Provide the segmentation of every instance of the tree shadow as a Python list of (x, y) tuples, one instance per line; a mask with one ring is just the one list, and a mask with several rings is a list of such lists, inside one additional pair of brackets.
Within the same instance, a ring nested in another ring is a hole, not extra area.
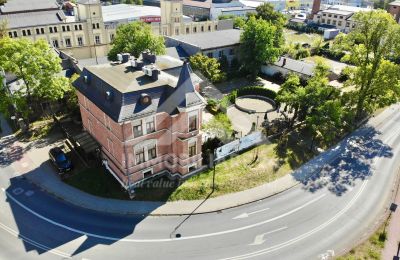
[(9, 165), (16, 161), (21, 159), (26, 149), (25, 149), (21, 146), (17, 144), (16, 143), (17, 139), (12, 135), (10, 135), (0, 139), (0, 167), (4, 167)]
[[(364, 180), (370, 177), (373, 173), (373, 160), (377, 158), (389, 158), (393, 156), (391, 147), (384, 143), (377, 136), (381, 133), (370, 127), (365, 127), (360, 129), (354, 134), (346, 138), (338, 144), (336, 148), (327, 151), (319, 155), (295, 171), (293, 175), (295, 179), (302, 183), (304, 189), (311, 192), (315, 192), (325, 187), (330, 191), (338, 196), (342, 195), (352, 187), (354, 186), (357, 180)], [(330, 155), (334, 159), (327, 163), (323, 163)]]

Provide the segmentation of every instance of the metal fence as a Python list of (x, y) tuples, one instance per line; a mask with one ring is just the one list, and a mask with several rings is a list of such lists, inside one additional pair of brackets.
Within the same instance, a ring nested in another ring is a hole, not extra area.
[(248, 135), (219, 147), (215, 150), (214, 160), (219, 161), (232, 154), (237, 153), (244, 150), (256, 145), (257, 145), (265, 141), (266, 139), (265, 135), (261, 132), (255, 132), (253, 133)]

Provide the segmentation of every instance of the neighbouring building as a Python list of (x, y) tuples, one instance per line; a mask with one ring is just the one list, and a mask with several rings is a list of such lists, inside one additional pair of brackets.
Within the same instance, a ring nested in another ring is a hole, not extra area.
[[(281, 57), (275, 62), (270, 64), (266, 64), (262, 65), (261, 70), (262, 73), (270, 77), (276, 77), (278, 73), (283, 78), (287, 76), (291, 73), (295, 73), (296, 74), (303, 79), (308, 79), (314, 75), (314, 69), (316, 65), (312, 63), (299, 60), (295, 60), (287, 57)], [(331, 70), (328, 76), (329, 80), (335, 80), (338, 76), (333, 72)]]
[(255, 8), (264, 3), (268, 3), (272, 5), (276, 11), (284, 11), (286, 8), (286, 0), (266, 0), (262, 1), (252, 0), (238, 0), (246, 6)]
[(333, 27), (338, 29), (343, 32), (348, 33), (356, 26), (353, 20), (353, 15), (357, 12), (361, 12), (370, 11), (373, 9), (367, 8), (362, 8), (350, 6), (335, 5), (328, 8), (329, 9), (321, 10), (313, 16), (313, 22), (324, 27)]
[(400, 23), (400, 1), (395, 1), (388, 4), (388, 11), (393, 17), (396, 21), (396, 22)]
[(188, 57), (199, 53), (207, 56), (213, 58), (220, 58), (225, 55), (230, 63), (234, 57), (235, 57), (238, 51), (238, 47), (240, 44), (240, 35), (242, 31), (237, 29), (229, 29), (231, 30), (226, 30), (211, 32), (207, 32), (196, 34), (175, 36), (171, 37), (165, 37), (165, 42), (167, 47), (173, 47), (177, 48), (178, 53), (185, 53), (180, 55), (185, 55)]
[(74, 83), (77, 90), (84, 129), (92, 135), (100, 145), (104, 164), (125, 189), (130, 190), (147, 179), (164, 174), (182, 178), (196, 171), (202, 166), (201, 143), (202, 139), (200, 131), (202, 119), (202, 111), (205, 105), (203, 98), (197, 92), (200, 80), (191, 70), (189, 64), (168, 56), (156, 56), (144, 52), (140, 59), (129, 58), (129, 54), (123, 54), (121, 63), (107, 64), (85, 67), (80, 76)]
[(8, 0), (0, 9), (0, 20), (6, 20), (10, 38), (25, 37), (33, 40), (44, 39), (52, 46), (78, 59), (83, 59), (106, 56), (116, 33), (116, 29), (119, 24), (140, 20), (151, 25), (154, 33), (162, 35), (170, 35), (191, 34), (206, 31), (224, 30), (233, 28), (233, 21), (229, 20), (223, 21), (213, 21), (195, 22), (189, 17), (182, 16), (182, 0), (161, 0), (161, 8), (157, 7), (124, 5), (102, 6), (98, 0), (77, 0), (76, 4), (67, 1), (63, 6), (58, 5), (55, 0), (38, 0), (34, 1), (16, 0)]
[(253, 7), (246, 6), (242, 3), (239, 1), (231, 1), (233, 2), (225, 3), (213, 3), (211, 7), (210, 14), (210, 19), (213, 20), (217, 20), (219, 16), (229, 16), (242, 17), (246, 17), (247, 13), (256, 13), (256, 9)]
[(230, 1), (204, 0), (206, 1), (188, 0), (183, 0), (183, 13), (184, 15), (192, 17), (196, 20), (204, 21), (205, 20), (217, 20), (219, 16), (223, 15), (244, 16), (248, 13), (255, 13), (255, 7), (246, 5), (240, 1), (236, 0)]
[(327, 5), (340, 5), (357, 7), (372, 8), (373, 8), (374, 4), (374, 2), (373, 1), (361, 0), (323, 0), (322, 3), (322, 4)]
[(102, 15), (102, 9), (99, 3), (94, 0), (81, 0), (75, 5), (73, 12), (65, 12), (57, 5), (55, 1), (49, 0), (26, 1), (24, 0), (10, 0), (0, 7), (0, 20), (6, 20), (8, 29), (8, 33), (11, 38), (24, 37), (28, 38), (32, 40), (44, 39), (56, 48), (72, 53), (77, 57), (87, 58), (96, 56), (103, 56), (107, 54), (109, 41), (104, 26)]

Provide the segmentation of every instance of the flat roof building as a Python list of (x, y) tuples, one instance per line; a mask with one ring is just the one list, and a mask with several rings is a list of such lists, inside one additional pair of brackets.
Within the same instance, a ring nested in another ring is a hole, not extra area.
[(221, 58), (224, 54), (230, 62), (235, 56), (237, 52), (237, 48), (240, 44), (240, 36), (242, 31), (237, 29), (229, 29), (231, 30), (226, 30), (210, 32), (188, 35), (182, 35), (170, 37), (165, 37), (167, 47), (175, 47), (179, 50), (179, 49), (183, 49), (186, 54), (190, 56), (200, 53), (209, 57), (216, 58)]

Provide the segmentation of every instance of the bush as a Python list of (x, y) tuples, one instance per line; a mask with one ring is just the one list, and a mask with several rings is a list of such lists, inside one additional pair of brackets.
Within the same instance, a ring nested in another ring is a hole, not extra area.
[(278, 71), (279, 72), (274, 73), (272, 77), (276, 80), (279, 81), (284, 81), (285, 79), (285, 77), (284, 77), (282, 72)]
[(301, 59), (308, 57), (311, 55), (309, 49), (304, 48), (300, 48), (297, 52), (295, 58), (296, 59), (298, 60)]
[(235, 90), (229, 94), (223, 97), (220, 101), (220, 108), (224, 113), (226, 110), (229, 105), (234, 104), (237, 96), (237, 91)]
[(237, 96), (252, 95), (258, 95), (262, 96), (275, 100), (277, 94), (275, 91), (268, 89), (265, 88), (261, 86), (252, 86), (250, 87), (245, 87), (237, 90)]

